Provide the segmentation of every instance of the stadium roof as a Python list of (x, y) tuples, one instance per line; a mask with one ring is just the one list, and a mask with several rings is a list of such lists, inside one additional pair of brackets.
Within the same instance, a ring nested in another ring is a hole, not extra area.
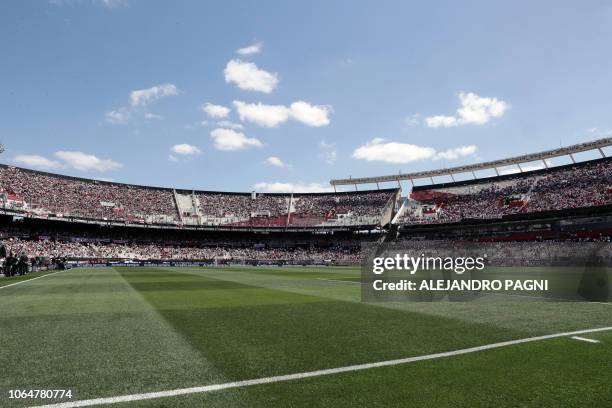
[(563, 156), (569, 156), (574, 164), (576, 161), (573, 154), (587, 151), (598, 150), (602, 157), (606, 157), (602, 149), (612, 145), (612, 138), (604, 138), (598, 140), (540, 152), (503, 159), (467, 165), (435, 170), (407, 173), (399, 173), (394, 175), (376, 176), (372, 177), (339, 179), (331, 180), (330, 184), (335, 187), (341, 185), (376, 184), (383, 182), (399, 182), (403, 180), (413, 180), (429, 178), (433, 181), (433, 177), (440, 176), (449, 176), (454, 180), (453, 175), (470, 172), (476, 178), (474, 171), (494, 169), (499, 176), (498, 168), (511, 165), (517, 165), (520, 171), (523, 172), (520, 164), (536, 161), (542, 161), (545, 167), (549, 167), (546, 159)]

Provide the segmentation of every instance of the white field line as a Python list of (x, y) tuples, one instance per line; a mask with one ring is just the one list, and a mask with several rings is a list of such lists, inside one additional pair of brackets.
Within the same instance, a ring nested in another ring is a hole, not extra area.
[(586, 342), (591, 343), (600, 343), (600, 341), (599, 340), (591, 339), (577, 336), (573, 336), (570, 338), (577, 340)]
[(330, 375), (357, 371), (381, 367), (392, 366), (461, 355), (510, 346), (514, 345), (582, 334), (610, 331), (612, 327), (603, 327), (569, 332), (559, 333), (495, 343), (485, 345), (451, 351), (419, 356), (334, 368), (255, 379), (170, 390), (102, 398), (66, 402), (39, 406), (34, 408), (65, 408), (80, 407), (136, 401), (191, 394), (211, 392), (234, 388), (274, 383)]
[(318, 280), (333, 282), (342, 283), (357, 284), (361, 284), (361, 282), (351, 281), (334, 279), (316, 278)]
[(42, 278), (50, 276), (59, 273), (67, 271), (68, 270), (60, 270), (62, 271), (58, 271), (47, 274), (33, 278), (13, 283), (8, 285), (0, 286), (0, 289), (4, 289), (13, 286), (33, 281)]

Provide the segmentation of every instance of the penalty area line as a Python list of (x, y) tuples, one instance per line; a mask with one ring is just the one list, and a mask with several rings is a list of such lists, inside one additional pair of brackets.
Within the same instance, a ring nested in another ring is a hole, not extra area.
[(118, 396), (66, 402), (37, 406), (33, 408), (66, 408), (81, 407), (128, 402), (192, 394), (205, 393), (241, 387), (274, 383), (344, 373), (382, 367), (392, 366), (412, 363), (420, 361), (431, 360), (467, 354), (521, 344), (557, 338), (575, 336), (582, 334), (610, 331), (612, 327), (597, 328), (552, 334), (513, 340), (489, 344), (451, 351), (398, 359), (319, 370), (299, 373), (224, 383), (162, 391)]

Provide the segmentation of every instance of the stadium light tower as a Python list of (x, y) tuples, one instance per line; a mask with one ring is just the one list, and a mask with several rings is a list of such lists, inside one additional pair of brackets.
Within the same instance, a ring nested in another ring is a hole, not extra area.
[(2, 154), (5, 150), (5, 148), (3, 144), (1, 142), (0, 145), (0, 154)]

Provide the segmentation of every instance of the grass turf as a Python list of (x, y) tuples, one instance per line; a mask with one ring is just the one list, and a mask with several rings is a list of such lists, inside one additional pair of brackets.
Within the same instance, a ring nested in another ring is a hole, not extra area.
[[(120, 268), (72, 270), (0, 290), (0, 365), (5, 374), (0, 378), (0, 406), (22, 406), (33, 403), (6, 399), (8, 388), (73, 388), (78, 399), (164, 390), (299, 372), (434, 353), (541, 334), (612, 325), (612, 305), (556, 302), (536, 303), (511, 302), (488, 304), (458, 303), (418, 303), (360, 304), (360, 286), (353, 283), (360, 271), (350, 268)], [(603, 339), (598, 345), (563, 338), (439, 360), (351, 373), (212, 393), (129, 403), (122, 406), (414, 406), (610, 406), (607, 384), (612, 378), (612, 335), (601, 333), (588, 336)]]
[(32, 272), (28, 274), (24, 275), (18, 275), (10, 277), (4, 277), (0, 279), (0, 288), (4, 286), (12, 285), (22, 281), (24, 281), (40, 277), (49, 274), (56, 272), (54, 271), (39, 271), (37, 272)]

